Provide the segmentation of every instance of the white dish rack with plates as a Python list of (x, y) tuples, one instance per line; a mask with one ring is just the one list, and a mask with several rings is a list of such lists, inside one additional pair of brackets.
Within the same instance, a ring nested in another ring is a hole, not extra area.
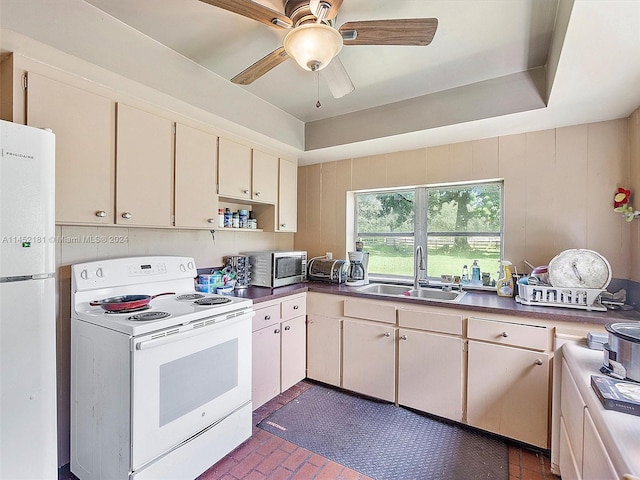
[(584, 288), (574, 288), (534, 285), (517, 284), (518, 294), (516, 301), (523, 304), (535, 306), (550, 306), (572, 308), (596, 311), (607, 311), (606, 307), (600, 303), (600, 295), (606, 289)]

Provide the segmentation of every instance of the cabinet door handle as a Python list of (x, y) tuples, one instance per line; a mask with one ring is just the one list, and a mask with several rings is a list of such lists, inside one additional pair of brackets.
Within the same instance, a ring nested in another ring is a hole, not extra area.
[(309, 324), (313, 324), (314, 322), (314, 320), (310, 319), (306, 322)]
[(278, 328), (274, 330), (274, 334), (278, 334), (282, 331)]
[(267, 321), (269, 321), (271, 318), (271, 316), (269, 315), (265, 315), (264, 319)]
[(249, 190), (245, 189), (244, 191), (243, 189), (243, 193), (246, 195), (250, 194), (249, 193)]
[(286, 223), (285, 225), (284, 223), (279, 226), (282, 228), (286, 228)]
[(501, 336), (505, 338), (509, 336), (508, 332), (504, 331), (505, 332), (502, 332)]
[(285, 328), (285, 332), (286, 331), (290, 330), (292, 328), (289, 326), (285, 326), (284, 330)]
[(299, 306), (298, 305), (294, 305), (293, 308), (293, 310), (298, 310), (299, 308)]
[(121, 214), (122, 218), (126, 219), (130, 219), (132, 218), (132, 214), (129, 212), (125, 212)]
[(534, 363), (539, 366), (542, 365), (543, 365), (543, 361), (540, 359), (536, 359)]
[(387, 338), (391, 336), (391, 333), (389, 332), (385, 332), (384, 335), (384, 337), (388, 337)]
[(210, 218), (206, 221), (210, 224), (216, 223), (216, 219), (212, 218)]
[(107, 216), (107, 215), (106, 211), (100, 210), (101, 211), (96, 211), (95, 214), (96, 217), (103, 218)]
[(400, 335), (400, 340), (405, 340), (409, 339), (407, 337), (407, 335), (402, 335), (401, 337)]
[(255, 192), (254, 194), (256, 197), (260, 197), (261, 196), (261, 192)]

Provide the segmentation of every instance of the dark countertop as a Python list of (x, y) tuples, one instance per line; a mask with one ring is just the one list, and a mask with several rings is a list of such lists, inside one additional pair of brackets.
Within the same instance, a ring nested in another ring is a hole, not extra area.
[(640, 321), (640, 312), (634, 311), (609, 310), (605, 312), (560, 307), (534, 306), (523, 305), (508, 297), (501, 297), (492, 292), (470, 291), (457, 303), (451, 303), (412, 298), (358, 293), (358, 287), (318, 282), (307, 282), (278, 288), (252, 287), (234, 291), (235, 296), (252, 299), (255, 304), (299, 293), (314, 292), (390, 301), (416, 305), (425, 305), (498, 314), (512, 315), (557, 321), (587, 324), (604, 324), (617, 321)]

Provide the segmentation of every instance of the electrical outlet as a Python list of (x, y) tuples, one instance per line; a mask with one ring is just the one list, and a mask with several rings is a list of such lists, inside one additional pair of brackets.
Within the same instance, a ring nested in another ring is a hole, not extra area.
[(331, 260), (332, 258), (332, 252), (326, 252), (325, 256), (326, 256), (327, 259)]

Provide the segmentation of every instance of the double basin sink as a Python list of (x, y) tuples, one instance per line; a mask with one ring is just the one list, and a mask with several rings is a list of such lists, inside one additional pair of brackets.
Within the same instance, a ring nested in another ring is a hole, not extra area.
[(459, 302), (466, 292), (462, 291), (447, 291), (436, 288), (422, 288), (416, 289), (407, 286), (392, 284), (374, 283), (358, 288), (358, 293), (396, 297), (405, 297), (444, 302), (455, 303)]

